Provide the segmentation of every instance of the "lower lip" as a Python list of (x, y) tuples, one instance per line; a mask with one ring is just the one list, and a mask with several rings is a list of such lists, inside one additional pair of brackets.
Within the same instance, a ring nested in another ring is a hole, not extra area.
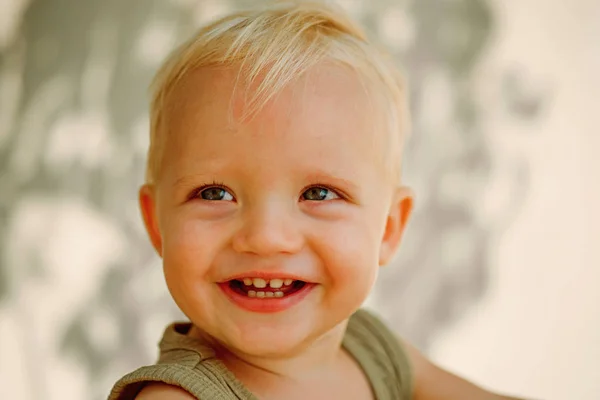
[(284, 311), (292, 307), (304, 299), (312, 290), (317, 285), (312, 283), (307, 283), (299, 290), (283, 297), (279, 298), (252, 298), (234, 291), (228, 283), (219, 283), (218, 285), (228, 298), (240, 307), (248, 311), (260, 313), (272, 313)]

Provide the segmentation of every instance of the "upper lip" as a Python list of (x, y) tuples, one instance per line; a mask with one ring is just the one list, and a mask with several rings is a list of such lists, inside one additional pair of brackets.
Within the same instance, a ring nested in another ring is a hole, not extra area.
[(266, 280), (277, 279), (288, 279), (297, 280), (301, 281), (308, 282), (307, 279), (297, 275), (285, 272), (261, 271), (252, 271), (248, 272), (245, 272), (232, 275), (220, 281), (220, 283), (228, 282), (232, 280), (242, 280), (245, 278), (261, 278)]

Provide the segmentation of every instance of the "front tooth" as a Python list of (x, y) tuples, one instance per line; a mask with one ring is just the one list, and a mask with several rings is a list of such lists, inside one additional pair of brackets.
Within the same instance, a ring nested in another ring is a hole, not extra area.
[(248, 296), (251, 297), (256, 297), (257, 294), (256, 291), (250, 290), (248, 292)]
[(244, 285), (247, 286), (251, 286), (253, 282), (252, 279), (248, 278), (244, 278), (243, 281)]
[(274, 293), (270, 291), (266, 292), (265, 293), (266, 297), (270, 298), (274, 297)]
[(274, 294), (274, 296), (279, 298), (283, 297), (284, 293), (280, 291), (276, 291)]
[(256, 294), (257, 297), (260, 298), (264, 298), (265, 296), (265, 292), (263, 291), (258, 291)]
[(253, 281), (253, 285), (257, 288), (265, 288), (267, 284), (267, 282), (263, 279), (259, 278), (255, 278), (251, 281)]
[(284, 281), (284, 285), (288, 286), (292, 284), (293, 280), (291, 279), (285, 279)]
[(271, 279), (269, 283), (270, 287), (276, 289), (281, 288), (283, 284), (283, 280), (279, 279)]

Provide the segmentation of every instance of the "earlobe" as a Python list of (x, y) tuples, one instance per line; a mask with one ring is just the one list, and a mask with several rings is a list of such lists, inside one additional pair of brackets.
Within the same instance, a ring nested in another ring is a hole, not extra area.
[(140, 208), (146, 229), (153, 246), (159, 255), (162, 256), (162, 239), (158, 223), (158, 219), (156, 213), (156, 204), (154, 188), (150, 184), (146, 184), (139, 189), (139, 202)]
[(381, 266), (388, 264), (391, 260), (399, 246), (407, 223), (411, 215), (413, 209), (414, 195), (412, 190), (407, 187), (400, 187), (396, 189), (388, 215), (380, 249), (379, 264)]

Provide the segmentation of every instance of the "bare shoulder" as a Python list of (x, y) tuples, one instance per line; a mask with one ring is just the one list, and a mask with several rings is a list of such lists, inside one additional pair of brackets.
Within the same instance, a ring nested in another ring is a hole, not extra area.
[(196, 398), (186, 391), (178, 387), (162, 383), (152, 383), (147, 386), (136, 396), (136, 400), (196, 400)]
[(467, 398), (477, 400), (518, 400), (518, 399), (497, 394), (488, 391), (474, 384), (439, 367), (426, 358), (421, 352), (407, 342), (401, 340), (402, 345), (406, 351), (413, 369), (413, 383), (414, 387), (413, 396), (414, 400), (448, 400), (460, 398), (463, 399)]

